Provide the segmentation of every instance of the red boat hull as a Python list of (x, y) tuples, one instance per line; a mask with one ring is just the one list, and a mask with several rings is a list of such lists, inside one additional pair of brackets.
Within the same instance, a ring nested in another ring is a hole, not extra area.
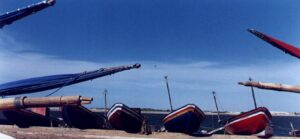
[(270, 122), (270, 121), (272, 117), (270, 113), (266, 108), (261, 107), (259, 108), (258, 108), (231, 118), (225, 126), (225, 131), (230, 134), (241, 135), (251, 135), (256, 134), (264, 130)]

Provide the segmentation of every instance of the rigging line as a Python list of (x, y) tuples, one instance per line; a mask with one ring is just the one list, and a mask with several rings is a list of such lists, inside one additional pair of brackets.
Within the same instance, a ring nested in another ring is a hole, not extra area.
[(271, 127), (275, 127), (282, 130), (291, 130), (291, 128), (285, 127), (272, 123)]
[(59, 91), (61, 89), (67, 85), (71, 82), (74, 81), (86, 73), (86, 71), (84, 71), (84, 72), (75, 77), (68, 82), (67, 82), (60, 87), (55, 90), (44, 97), (48, 97)]
[[(247, 93), (248, 94), (248, 98), (245, 99), (249, 99), (249, 104), (254, 102), (252, 102), (253, 100), (252, 100), (252, 94), (251, 93)], [(253, 109), (252, 105), (251, 106), (250, 105), (246, 105), (246, 110)], [(249, 98), (250, 98), (250, 99)]]
[(112, 82), (112, 77), (111, 76), (114, 76), (112, 75), (110, 76), (105, 76), (103, 79), (104, 83), (101, 85), (104, 86), (107, 91), (109, 90), (109, 91), (109, 94), (108, 92), (106, 98), (107, 100), (107, 108), (108, 110), (112, 107), (109, 106), (111, 106), (110, 99), (110, 95), (108, 95), (112, 93), (110, 92), (111, 90), (108, 89), (110, 88), (111, 80)]
[(222, 106), (220, 102), (219, 97), (216, 97), (217, 100), (220, 108), (224, 113), (224, 108)]
[[(110, 103), (110, 96), (108, 92), (106, 96), (106, 102), (107, 102), (107, 111), (109, 111), (111, 107), (110, 107), (111, 106), (111, 103)], [(107, 88), (104, 89), (109, 90)], [(110, 91), (112, 91), (110, 90)], [(111, 92), (110, 93), (111, 93)]]
[(259, 93), (256, 93), (256, 95), (259, 101), (262, 105), (262, 106), (266, 107), (267, 106), (261, 98), (263, 98), (259, 96)]
[(291, 128), (283, 127), (278, 125), (272, 124), (272, 127), (275, 127), (282, 130), (291, 130)]

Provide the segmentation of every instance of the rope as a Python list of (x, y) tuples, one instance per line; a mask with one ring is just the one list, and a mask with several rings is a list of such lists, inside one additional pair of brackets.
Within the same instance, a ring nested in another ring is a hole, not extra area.
[(276, 125), (272, 124), (271, 127), (275, 127), (282, 130), (289, 130), (290, 132), (291, 128), (288, 128)]
[(73, 81), (74, 81), (80, 77), (84, 74), (86, 73), (86, 71), (82, 73), (72, 79), (68, 82), (64, 83), (63, 85), (52, 92), (45, 96), (46, 97), (50, 96), (57, 92), (64, 87)]
[(222, 106), (218, 97), (216, 97), (217, 99), (218, 105), (219, 103), (220, 110), (224, 111), (224, 108)]

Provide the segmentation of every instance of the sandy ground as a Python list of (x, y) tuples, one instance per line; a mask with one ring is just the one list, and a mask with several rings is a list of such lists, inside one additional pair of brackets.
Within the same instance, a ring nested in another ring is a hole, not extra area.
[[(71, 128), (59, 128), (39, 127), (23, 128), (19, 128), (16, 126), (0, 125), (0, 132), (14, 137), (18, 139), (74, 139), (147, 139), (151, 138), (160, 139), (257, 139), (257, 137), (253, 136), (244, 136), (222, 135), (215, 135), (208, 137), (195, 137), (179, 133), (171, 133), (159, 132), (155, 132), (149, 135), (136, 134), (132, 134), (121, 131), (115, 130), (99, 130), (93, 129), (83, 130)], [(271, 138), (278, 139), (288, 139), (291, 137), (273, 137)]]

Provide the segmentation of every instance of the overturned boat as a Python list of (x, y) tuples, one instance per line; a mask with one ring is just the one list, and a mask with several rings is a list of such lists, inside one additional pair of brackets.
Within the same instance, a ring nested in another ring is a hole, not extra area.
[(63, 116), (64, 121), (68, 126), (81, 129), (100, 129), (104, 128), (105, 124), (105, 120), (104, 116), (100, 115), (98, 115), (95, 113), (94, 113), (88, 109), (80, 105), (65, 105), (61, 108), (62, 114), (62, 118)]
[(237, 135), (250, 135), (257, 134), (265, 130), (268, 126), (269, 125), (272, 118), (272, 116), (267, 108), (263, 107), (260, 107), (252, 110), (233, 117), (228, 120), (227, 121), (225, 126), (224, 127), (225, 131), (230, 134)]
[(133, 68), (138, 68), (142, 65), (138, 64), (134, 64), (134, 65), (123, 66), (107, 68), (102, 68), (98, 70), (82, 72), (83, 73), (69, 74), (65, 74), (48, 76), (32, 78), (6, 83), (0, 85), (0, 96), (16, 95), (30, 93), (38, 92), (57, 88), (59, 89), (63, 87), (81, 82), (86, 81), (105, 76), (109, 75), (126, 70), (135, 69)]
[(171, 132), (179, 132), (184, 133), (191, 134), (195, 132), (199, 129), (200, 123), (205, 119), (205, 115), (202, 110), (195, 105), (193, 104), (189, 104), (172, 112), (165, 117), (163, 118), (163, 122), (165, 129)]
[(44, 0), (44, 1), (34, 4), (30, 5), (26, 7), (17, 9), (13, 11), (4, 13), (5, 14), (0, 15), (0, 28), (1, 28), (6, 25), (11, 24), (16, 21), (20, 19), (35, 13), (55, 4), (55, 0)]
[(11, 123), (16, 125), (21, 128), (27, 128), (31, 126), (37, 126), (56, 127), (58, 126), (60, 122), (58, 119), (42, 115), (32, 111), (24, 109), (16, 109), (14, 110), (2, 110), (2, 112), (6, 119)]
[(143, 124), (144, 118), (142, 114), (141, 115), (140, 110), (129, 108), (129, 107), (125, 105), (120, 103), (117, 103), (112, 106), (112, 108), (108, 111), (107, 116), (108, 120), (112, 127), (118, 130), (123, 130), (127, 132), (133, 133), (137, 133), (140, 132)]

